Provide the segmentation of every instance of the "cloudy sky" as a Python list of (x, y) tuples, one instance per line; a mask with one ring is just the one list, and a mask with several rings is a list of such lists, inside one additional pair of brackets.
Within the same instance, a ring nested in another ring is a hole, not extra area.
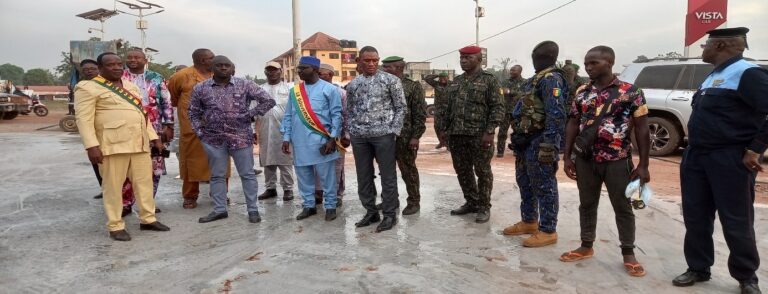
[[(530, 51), (536, 43), (547, 39), (559, 42), (561, 49), (561, 59), (572, 59), (581, 65), (585, 51), (596, 45), (609, 45), (617, 52), (617, 64), (627, 64), (639, 55), (653, 56), (672, 51), (683, 53), (684, 25), (687, 0), (577, 0), (562, 9), (482, 43), (489, 50), (489, 65), (498, 64), (497, 59), (508, 57), (524, 66), (524, 75), (531, 75)], [(165, 12), (147, 17), (149, 24), (147, 45), (160, 51), (155, 60), (191, 65), (191, 51), (201, 47), (210, 48), (217, 54), (227, 55), (238, 65), (238, 75), (255, 74), (263, 76), (263, 63), (290, 49), (292, 36), (291, 0), (150, 0), (165, 7)], [(334, 0), (303, 0), (301, 4), (301, 35), (303, 39), (320, 30), (338, 39), (356, 40), (359, 46), (374, 45), (382, 56), (399, 55), (410, 61), (422, 61), (474, 42), (475, 35), (474, 0), (390, 0), (386, 1)], [(76, 14), (99, 8), (114, 8), (113, 0), (29, 0), (0, 3), (0, 22), (3, 26), (3, 40), (0, 44), (0, 64), (8, 62), (25, 68), (54, 68), (60, 60), (59, 52), (68, 50), (68, 40), (85, 40), (96, 35), (87, 33), (88, 27), (98, 27), (98, 22), (77, 18)], [(512, 27), (572, 0), (480, 0), (487, 16), (481, 19), (480, 32), (481, 39)], [(752, 48), (746, 55), (753, 58), (768, 59), (768, 0), (729, 0), (728, 27), (745, 26), (751, 28), (749, 42)], [(136, 45), (140, 44), (140, 34), (135, 28), (135, 16), (117, 15), (106, 22), (106, 39), (122, 38)], [(433, 68), (458, 68), (458, 52), (431, 61)], [(121, 3), (117, 9), (127, 10)]]

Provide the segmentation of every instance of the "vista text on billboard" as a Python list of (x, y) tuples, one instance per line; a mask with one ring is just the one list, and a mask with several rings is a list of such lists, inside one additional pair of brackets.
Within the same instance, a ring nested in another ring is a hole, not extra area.
[(725, 18), (721, 12), (695, 12), (696, 18), (702, 23), (710, 23), (714, 20), (720, 20), (725, 19)]

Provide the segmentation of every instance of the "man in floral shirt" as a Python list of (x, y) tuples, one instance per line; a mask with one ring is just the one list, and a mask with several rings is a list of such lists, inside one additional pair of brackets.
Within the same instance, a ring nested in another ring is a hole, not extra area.
[[(167, 88), (165, 79), (159, 73), (145, 69), (147, 62), (146, 54), (139, 48), (132, 48), (127, 53), (126, 64), (126, 68), (123, 73), (123, 78), (132, 82), (140, 89), (143, 107), (148, 112), (148, 119), (164, 143), (168, 143), (172, 140), (174, 133), (174, 116), (170, 98), (170, 94)], [(156, 195), (161, 175), (165, 173), (165, 164), (164, 157), (158, 152), (152, 152), (153, 188), (153, 197)], [(123, 216), (130, 214), (135, 201), (133, 190), (130, 180), (126, 179), (123, 189)], [(160, 212), (160, 208), (156, 208), (156, 212)]]
[[(213, 77), (195, 85), (190, 98), (189, 115), (191, 125), (196, 135), (201, 141), (207, 156), (211, 173), (210, 187), (215, 209), (208, 215), (199, 219), (199, 223), (206, 223), (228, 217), (227, 206), (227, 186), (225, 181), (228, 168), (229, 156), (233, 159), (242, 183), (250, 222), (257, 223), (261, 221), (257, 205), (257, 194), (258, 186), (254, 168), (253, 146), (254, 132), (250, 121), (256, 116), (262, 116), (275, 105), (275, 100), (263, 89), (251, 81), (234, 77), (234, 65), (226, 56), (216, 56), (212, 61)], [(259, 105), (249, 108), (253, 100)]]
[[(630, 202), (625, 196), (625, 189), (631, 180), (639, 178), (644, 185), (651, 180), (648, 169), (650, 142), (649, 129), (647, 120), (648, 108), (642, 91), (634, 85), (618, 80), (611, 70), (615, 59), (614, 50), (605, 46), (596, 46), (585, 55), (585, 66), (591, 82), (579, 92), (573, 101), (569, 118), (566, 128), (566, 140), (564, 166), (567, 177), (577, 181), (579, 192), (580, 204), (579, 208), (582, 244), (578, 249), (561, 254), (561, 261), (568, 262), (580, 260), (593, 256), (594, 252), (592, 248), (595, 240), (598, 204), (603, 183), (605, 183), (615, 214), (625, 269), (629, 275), (639, 277), (645, 275), (645, 270), (636, 259), (633, 251), (635, 238), (635, 219)], [(588, 126), (598, 124), (592, 155), (586, 158), (575, 156), (575, 161), (570, 157), (577, 135)], [(638, 167), (634, 168), (631, 156), (631, 136), (634, 125), (640, 159)], [(595, 121), (601, 111), (606, 113), (600, 121)]]
[(373, 163), (375, 158), (378, 164), (381, 177), (382, 191), (382, 211), (384, 218), (377, 228), (377, 232), (391, 229), (396, 223), (396, 211), (399, 206), (398, 195), (395, 151), (396, 139), (402, 128), (406, 105), (403, 88), (399, 78), (378, 69), (379, 63), (378, 51), (374, 47), (366, 46), (359, 51), (359, 63), (363, 74), (358, 76), (347, 85), (347, 104), (349, 133), (351, 138), (358, 182), (358, 193), (361, 201), (367, 212), (363, 219), (356, 224), (357, 227), (365, 227), (381, 220), (375, 203), (376, 195)]

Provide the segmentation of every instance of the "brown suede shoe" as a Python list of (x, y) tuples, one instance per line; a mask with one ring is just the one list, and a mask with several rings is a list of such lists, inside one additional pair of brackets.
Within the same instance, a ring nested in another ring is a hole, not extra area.
[(538, 226), (539, 226), (538, 222), (528, 223), (521, 221), (508, 227), (503, 230), (503, 235), (516, 235), (529, 234), (533, 234), (538, 231)]
[(115, 231), (110, 231), (109, 234), (112, 239), (118, 241), (130, 241), (131, 239), (132, 238), (130, 236), (126, 230), (119, 230)]
[(558, 236), (556, 232), (549, 233), (538, 231), (527, 239), (523, 241), (523, 247), (541, 247), (557, 243)]
[(193, 209), (197, 207), (197, 201), (194, 199), (184, 199), (183, 206), (184, 209)]

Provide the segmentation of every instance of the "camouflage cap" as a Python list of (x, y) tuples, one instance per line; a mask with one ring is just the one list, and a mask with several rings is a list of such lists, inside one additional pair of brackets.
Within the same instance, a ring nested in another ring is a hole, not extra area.
[(381, 63), (388, 63), (402, 61), (404, 60), (403, 57), (397, 56), (390, 56), (381, 61), (383, 62)]

